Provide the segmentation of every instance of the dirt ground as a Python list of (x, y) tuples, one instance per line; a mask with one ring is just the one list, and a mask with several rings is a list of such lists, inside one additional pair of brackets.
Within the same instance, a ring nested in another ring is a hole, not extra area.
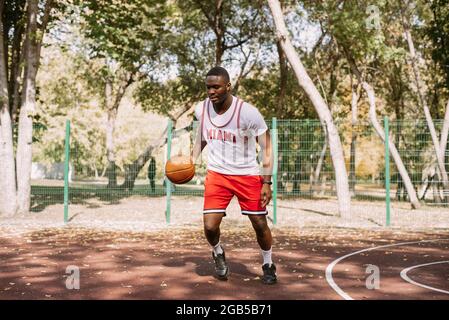
[[(201, 214), (193, 213), (202, 199), (174, 199), (169, 225), (161, 208), (147, 199), (125, 199), (120, 202), (121, 209), (101, 203), (72, 207), (69, 223), (63, 224), (61, 207), (55, 206), (31, 215), (0, 219), (0, 299), (76, 299), (215, 300), (229, 299), (248, 300), (313, 300), (364, 299), (395, 300), (400, 299), (449, 300), (449, 228), (445, 228), (446, 220), (440, 211), (429, 213), (440, 215), (439, 226), (430, 228), (427, 223), (415, 228), (394, 226), (386, 227), (372, 221), (362, 216), (372, 214), (363, 203), (356, 204), (353, 208), (365, 208), (364, 213), (358, 215), (351, 221), (344, 221), (330, 213), (334, 204), (330, 201), (303, 201), (299, 204), (280, 200), (277, 225), (270, 222), (274, 238), (273, 255), (279, 279), (275, 286), (262, 285), (261, 254), (248, 219), (239, 215), (233, 203), (222, 225), (222, 238), (231, 272), (229, 281), (220, 281), (213, 276), (214, 267), (210, 249), (202, 233)], [(66, 287), (73, 274), (71, 266), (79, 268), (79, 289)], [(379, 269), (378, 287), (370, 287), (370, 265)], [(413, 215), (404, 208), (403, 215)]]

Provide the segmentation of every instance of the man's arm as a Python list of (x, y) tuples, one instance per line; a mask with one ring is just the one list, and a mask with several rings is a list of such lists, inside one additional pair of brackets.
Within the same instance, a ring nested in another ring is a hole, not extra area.
[(201, 132), (201, 126), (198, 126), (198, 128), (195, 140), (194, 146), (191, 153), (191, 156), (193, 160), (193, 163), (197, 163), (197, 161), (202, 151), (207, 144), (207, 143), (203, 138)]
[[(272, 173), (273, 167), (273, 162), (274, 164), (273, 158), (271, 138), (270, 133), (268, 128), (264, 133), (258, 136), (258, 142), (261, 148), (262, 163), (261, 174), (263, 178), (263, 182), (271, 182)], [(271, 185), (267, 183), (264, 183), (262, 187), (261, 194), (261, 202), (262, 206), (266, 206), (270, 201), (272, 197)]]

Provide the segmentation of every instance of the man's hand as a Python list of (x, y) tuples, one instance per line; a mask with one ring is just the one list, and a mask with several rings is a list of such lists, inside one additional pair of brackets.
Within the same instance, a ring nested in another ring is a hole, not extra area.
[(264, 207), (268, 205), (272, 197), (272, 195), (271, 186), (267, 184), (263, 184), (261, 192), (261, 206)]

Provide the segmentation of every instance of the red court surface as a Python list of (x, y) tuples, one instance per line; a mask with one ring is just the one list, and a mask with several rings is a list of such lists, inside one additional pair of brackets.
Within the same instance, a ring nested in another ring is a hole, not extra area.
[[(273, 228), (274, 243), (273, 257), (277, 267), (279, 280), (273, 287), (261, 284), (261, 258), (253, 230), (249, 225), (222, 228), (222, 237), (231, 271), (230, 279), (224, 282), (213, 278), (213, 264), (210, 251), (202, 232), (202, 227), (175, 228), (149, 233), (112, 232), (68, 227), (42, 230), (14, 236), (0, 236), (0, 299), (120, 299), (171, 300), (183, 299), (294, 300), (339, 300), (343, 299), (384, 300), (410, 299), (439, 300), (449, 300), (449, 234), (448, 230), (415, 232), (400, 230), (361, 230), (337, 228), (323, 229)], [(67, 266), (78, 266), (80, 273), (80, 289), (66, 289)], [(379, 267), (379, 289), (367, 289), (367, 280), (371, 274), (366, 271), (369, 264)]]

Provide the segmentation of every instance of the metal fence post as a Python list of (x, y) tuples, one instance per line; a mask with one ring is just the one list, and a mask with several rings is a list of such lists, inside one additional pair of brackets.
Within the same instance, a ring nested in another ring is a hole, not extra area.
[(273, 224), (276, 225), (277, 221), (277, 184), (278, 162), (278, 151), (277, 130), (277, 120), (275, 116), (274, 118), (272, 118), (272, 138), (273, 166)]
[(69, 190), (69, 171), (70, 149), (70, 120), (66, 120), (66, 126), (65, 145), (65, 149), (64, 170), (64, 223), (68, 223), (68, 212)]
[(385, 142), (385, 178), (386, 200), (386, 226), (390, 226), (390, 204), (391, 206), (390, 199), (390, 170), (389, 149), (389, 121), (387, 116), (385, 116), (384, 119)]
[[(172, 186), (171, 185), (171, 181), (167, 179), (169, 178), (164, 177), (166, 189), (166, 223), (170, 223), (171, 203), (171, 190)], [(169, 119), (167, 125), (167, 156), (166, 160), (168, 161), (170, 159), (171, 153), (172, 132), (172, 128), (173, 124), (171, 119)]]

